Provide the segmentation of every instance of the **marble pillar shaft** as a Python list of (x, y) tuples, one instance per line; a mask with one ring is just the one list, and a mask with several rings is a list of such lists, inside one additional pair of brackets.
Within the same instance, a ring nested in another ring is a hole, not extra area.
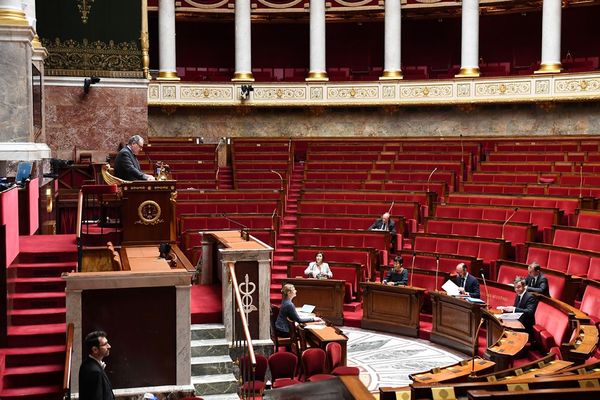
[(390, 73), (401, 70), (401, 0), (386, 0), (385, 3), (384, 39), (385, 50), (384, 59), (384, 72)]
[(561, 0), (544, 0), (543, 4), (542, 27), (542, 43), (541, 66), (541, 70), (548, 68), (556, 70), (550, 72), (560, 72), (561, 58), (560, 54), (561, 48)]
[(458, 75), (478, 75), (479, 67), (479, 0), (463, 0), (462, 5), (461, 47), (461, 73)]
[(251, 61), (251, 49), (252, 45), (251, 38), (251, 7), (250, 0), (235, 0), (235, 71), (234, 80), (253, 80)]
[(175, 20), (175, 0), (159, 0), (159, 78), (176, 78), (176, 53)]
[(326, 21), (325, 0), (310, 0), (310, 59), (309, 78), (327, 78), (326, 69)]

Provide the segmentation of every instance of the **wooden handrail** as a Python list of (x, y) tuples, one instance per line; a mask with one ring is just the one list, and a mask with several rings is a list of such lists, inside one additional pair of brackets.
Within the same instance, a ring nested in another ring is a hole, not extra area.
[(76, 234), (77, 239), (81, 238), (82, 221), (83, 203), (83, 192), (80, 190), (78, 193), (77, 213), (77, 217)]
[(73, 323), (69, 323), (67, 327), (66, 338), (66, 342), (65, 361), (64, 365), (63, 386), (63, 399), (65, 400), (70, 399), (70, 388), (72, 360), (73, 341), (74, 331), (74, 327)]

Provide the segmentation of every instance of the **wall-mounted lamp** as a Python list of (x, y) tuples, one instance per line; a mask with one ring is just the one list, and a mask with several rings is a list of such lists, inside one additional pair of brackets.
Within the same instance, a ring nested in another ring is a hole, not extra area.
[(96, 84), (100, 82), (101, 78), (92, 76), (92, 77), (84, 79), (84, 93), (88, 95), (91, 85)]
[(240, 97), (242, 100), (246, 100), (249, 98), (250, 92), (253, 92), (254, 90), (253, 86), (249, 84), (247, 85), (241, 85), (241, 88)]

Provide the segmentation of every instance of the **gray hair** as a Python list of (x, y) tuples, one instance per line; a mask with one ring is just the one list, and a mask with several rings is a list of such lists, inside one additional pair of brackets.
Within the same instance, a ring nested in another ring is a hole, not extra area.
[(516, 276), (514, 282), (515, 287), (519, 282), (520, 284), (521, 282), (522, 286), (526, 286), (526, 280), (525, 278), (520, 276)]
[(139, 135), (135, 135), (129, 138), (128, 143), (129, 145), (136, 144), (140, 144), (140, 141), (143, 141), (143, 138)]
[(536, 271), (540, 271), (541, 267), (536, 261), (534, 261), (528, 266), (530, 267)]

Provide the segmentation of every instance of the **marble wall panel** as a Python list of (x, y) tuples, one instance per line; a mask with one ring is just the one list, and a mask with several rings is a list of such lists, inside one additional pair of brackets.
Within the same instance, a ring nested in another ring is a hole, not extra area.
[(46, 140), (55, 157), (68, 159), (72, 158), (74, 147), (78, 152), (89, 151), (93, 154), (94, 161), (103, 162), (108, 152), (115, 152), (120, 142), (125, 142), (131, 135), (140, 134), (146, 138), (148, 132), (147, 115), (147, 92), (145, 88), (106, 87), (94, 86), (86, 96), (83, 91), (83, 77), (81, 87), (69, 86), (45, 86), (46, 115)]
[(600, 103), (584, 103), (497, 105), (430, 107), (338, 108), (282, 109), (274, 108), (212, 108), (184, 108), (164, 110), (150, 107), (148, 121), (150, 135), (171, 136), (203, 136), (206, 142), (213, 142), (224, 136), (239, 137), (281, 136), (286, 137), (355, 136), (359, 137), (392, 136), (463, 136), (564, 135), (600, 135)]

